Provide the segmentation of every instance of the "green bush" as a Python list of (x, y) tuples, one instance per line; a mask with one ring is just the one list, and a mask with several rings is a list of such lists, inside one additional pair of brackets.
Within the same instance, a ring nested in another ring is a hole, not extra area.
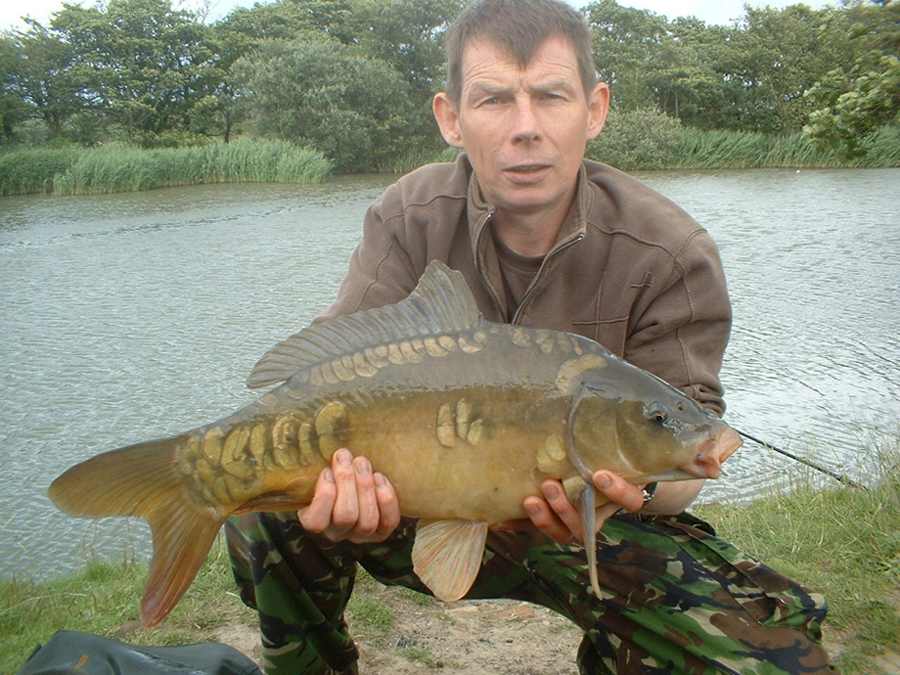
[(408, 85), (400, 74), (384, 61), (361, 53), (356, 49), (338, 42), (304, 38), (292, 42), (274, 41), (265, 43), (255, 52), (237, 61), (233, 68), (237, 79), (242, 83), (253, 114), (257, 131), (261, 135), (295, 141), (321, 150), (342, 173), (389, 169), (395, 158), (420, 141), (413, 133), (415, 112)]
[(588, 157), (617, 167), (624, 170), (669, 168), (678, 165), (678, 150), (684, 129), (679, 120), (654, 110), (639, 110), (628, 112), (611, 111), (605, 127), (598, 137), (589, 142), (587, 150)]
[(817, 144), (801, 133), (783, 134), (727, 130), (705, 130), (682, 125), (678, 120), (658, 111), (639, 110), (628, 112), (612, 112), (604, 129), (599, 136), (588, 144), (587, 154), (590, 158), (610, 164), (624, 170), (809, 167), (879, 167), (900, 165), (900, 128), (893, 126), (885, 127), (861, 140), (859, 145), (863, 151), (858, 157), (848, 158), (832, 148)]

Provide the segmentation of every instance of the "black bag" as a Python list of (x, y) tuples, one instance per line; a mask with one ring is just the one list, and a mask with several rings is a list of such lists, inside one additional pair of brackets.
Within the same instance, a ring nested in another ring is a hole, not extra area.
[(86, 633), (62, 630), (56, 632), (46, 644), (37, 648), (17, 675), (129, 675), (133, 674), (204, 675), (263, 675), (261, 671), (252, 660), (227, 645), (209, 642), (175, 647), (149, 647), (129, 645), (118, 641)]

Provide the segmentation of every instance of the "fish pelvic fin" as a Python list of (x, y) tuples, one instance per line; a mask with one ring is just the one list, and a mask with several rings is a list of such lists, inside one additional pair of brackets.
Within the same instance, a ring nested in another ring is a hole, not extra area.
[(264, 387), (287, 380), (300, 371), (332, 359), (359, 353), (368, 348), (445, 333), (454, 334), (471, 329), (481, 324), (483, 319), (473, 295), (461, 273), (451, 269), (441, 262), (433, 259), (428, 265), (414, 290), (404, 299), (394, 304), (318, 321), (280, 343), (263, 356), (253, 369), (246, 384), (250, 388)]
[(458, 520), (421, 520), (418, 524), (412, 552), (413, 570), (438, 599), (448, 602), (459, 600), (468, 592), (480, 571), (488, 528), (488, 523)]
[(205, 559), (215, 537), (227, 514), (199, 504), (189, 495), (176, 465), (175, 448), (181, 437), (142, 443), (103, 453), (72, 467), (54, 480), (49, 489), (49, 496), (56, 506), (70, 515), (86, 517), (130, 516), (144, 518), (151, 527), (154, 551), (140, 612), (142, 622), (147, 628), (157, 625), (173, 608), (193, 580)]

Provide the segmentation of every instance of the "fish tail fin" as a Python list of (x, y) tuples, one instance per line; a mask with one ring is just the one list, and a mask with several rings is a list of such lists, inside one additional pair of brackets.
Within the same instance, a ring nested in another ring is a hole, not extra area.
[(175, 449), (184, 436), (137, 444), (103, 453), (70, 468), (51, 484), (48, 494), (57, 507), (71, 515), (89, 517), (132, 516), (146, 519), (151, 527), (154, 552), (147, 583), (141, 605), (141, 621), (147, 628), (158, 624), (171, 610), (188, 587), (205, 559), (214, 539), (226, 516), (209, 507), (204, 507), (191, 498), (177, 466)]

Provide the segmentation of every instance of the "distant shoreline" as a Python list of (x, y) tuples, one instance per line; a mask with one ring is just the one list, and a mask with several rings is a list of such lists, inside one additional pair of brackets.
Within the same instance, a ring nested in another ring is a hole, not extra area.
[[(223, 183), (275, 183), (306, 184), (319, 183), (333, 175), (333, 163), (316, 150), (281, 141), (244, 139), (224, 143), (188, 147), (144, 149), (114, 144), (94, 148), (66, 147), (20, 147), (0, 152), (0, 196), (46, 194), (63, 196), (120, 193), (180, 186)], [(800, 133), (779, 136), (752, 132), (702, 130), (676, 125), (665, 126), (638, 114), (621, 117), (587, 147), (587, 157), (626, 171), (746, 169), (759, 168), (821, 169), (826, 168), (894, 168), (900, 166), (900, 129), (886, 127), (870, 137), (863, 155), (850, 159), (833, 150), (818, 147)], [(397, 158), (388, 174), (403, 174), (429, 162), (451, 161), (457, 152), (452, 149), (419, 149)]]

